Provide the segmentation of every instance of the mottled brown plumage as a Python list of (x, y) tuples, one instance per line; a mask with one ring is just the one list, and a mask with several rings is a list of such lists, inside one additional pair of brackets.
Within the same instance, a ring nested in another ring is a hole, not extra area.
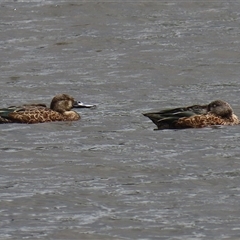
[(234, 117), (229, 118), (225, 118), (225, 119), (215, 115), (216, 114), (209, 113), (208, 114), (191, 116), (192, 117), (184, 117), (177, 120), (175, 124), (176, 128), (200, 128), (209, 126), (214, 125), (232, 125), (239, 124), (239, 122), (237, 118), (234, 119)]
[(45, 104), (29, 104), (23, 105), (19, 107), (12, 106), (7, 108), (0, 109), (0, 123), (38, 123), (58, 121), (75, 121), (80, 119), (80, 115), (75, 111), (71, 110), (74, 106), (75, 103), (74, 98), (66, 94), (57, 94), (52, 100), (49, 108), (47, 108)]
[(178, 108), (170, 110), (164, 110), (157, 113), (149, 113), (143, 114), (148, 117), (157, 125), (158, 129), (165, 129), (169, 128), (172, 129), (195, 128), (200, 128), (215, 125), (234, 125), (239, 124), (239, 120), (237, 116), (233, 112), (232, 108), (228, 103), (221, 100), (217, 100), (212, 102), (208, 105), (196, 105), (185, 108)]

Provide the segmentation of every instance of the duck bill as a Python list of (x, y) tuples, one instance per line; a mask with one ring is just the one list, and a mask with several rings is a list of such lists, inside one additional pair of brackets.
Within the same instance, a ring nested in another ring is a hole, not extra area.
[(73, 105), (73, 108), (95, 108), (96, 106), (97, 105), (85, 104), (83, 102), (79, 101), (75, 101)]

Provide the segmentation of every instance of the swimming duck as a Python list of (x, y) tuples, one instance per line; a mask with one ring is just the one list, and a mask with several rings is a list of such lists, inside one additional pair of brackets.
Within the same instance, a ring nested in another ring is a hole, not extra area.
[(144, 113), (143, 115), (151, 119), (153, 123), (157, 125), (158, 129), (173, 129), (194, 128), (200, 128), (209, 126), (214, 125), (232, 125), (239, 124), (239, 118), (234, 114), (233, 110), (230, 105), (226, 102), (221, 100), (216, 100), (207, 105), (195, 105), (187, 107), (170, 109), (164, 110), (158, 112), (150, 113)]
[(12, 106), (5, 108), (0, 109), (0, 123), (38, 123), (58, 121), (75, 121), (80, 119), (80, 115), (76, 112), (71, 109), (74, 108), (79, 108), (83, 107), (90, 108), (96, 105), (86, 105), (81, 102), (75, 101), (74, 98), (66, 94), (57, 94), (52, 100), (49, 108), (44, 104), (27, 104), (20, 106)]

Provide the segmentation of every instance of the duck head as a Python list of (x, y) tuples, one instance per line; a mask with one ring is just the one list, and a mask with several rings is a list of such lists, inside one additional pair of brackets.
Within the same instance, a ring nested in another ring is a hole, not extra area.
[(93, 108), (97, 106), (95, 105), (85, 104), (80, 101), (75, 101), (73, 97), (72, 97), (67, 94), (57, 94), (52, 100), (50, 106), (51, 109), (58, 112), (62, 113), (66, 111), (69, 111), (73, 108)]
[(220, 100), (216, 100), (212, 102), (208, 105), (208, 111), (214, 114), (223, 118), (227, 118), (231, 117), (233, 113), (233, 109), (231, 107), (227, 102)]
[(52, 100), (50, 106), (51, 109), (58, 112), (62, 113), (66, 111), (70, 111), (73, 107), (75, 101), (73, 97), (72, 97), (67, 94), (57, 94)]

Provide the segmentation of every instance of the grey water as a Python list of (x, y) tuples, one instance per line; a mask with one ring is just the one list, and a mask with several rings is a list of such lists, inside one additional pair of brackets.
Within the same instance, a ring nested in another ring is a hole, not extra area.
[(195, 129), (154, 131), (155, 125), (141, 114), (144, 112), (194, 104), (205, 104), (216, 99), (222, 99), (230, 103), (236, 114), (240, 117), (240, 79), (240, 5), (239, 1), (51, 1), (19, 1), (0, 1), (0, 62), (1, 78), (0, 85), (1, 107), (36, 102), (50, 103), (53, 96), (59, 93), (67, 93), (84, 103), (97, 104), (97, 109), (79, 109), (82, 119), (73, 123), (66, 122), (35, 124), (4, 124), (0, 126), (0, 239), (126, 239), (170, 239), (174, 240), (229, 239), (240, 239), (240, 126)]

